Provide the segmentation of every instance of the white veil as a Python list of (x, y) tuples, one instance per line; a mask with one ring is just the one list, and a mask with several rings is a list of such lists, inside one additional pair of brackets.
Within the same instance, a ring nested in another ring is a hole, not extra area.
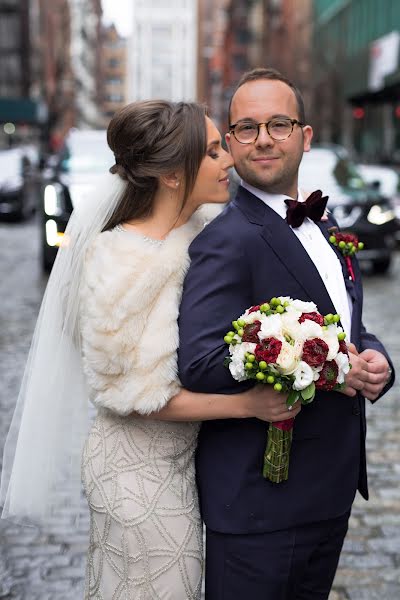
[(60, 491), (60, 486), (68, 482), (68, 500), (78, 507), (81, 486), (80, 475), (81, 452), (88, 425), (88, 395), (82, 368), (79, 328), (79, 305), (81, 274), (86, 251), (94, 239), (103, 229), (113, 213), (127, 184), (118, 174), (107, 174), (100, 182), (95, 192), (82, 203), (72, 214), (48, 282), (37, 322), (19, 395), (4, 450), (0, 492), (0, 504), (3, 508), (2, 517), (25, 523), (45, 522), (54, 510), (65, 504), (65, 498)]

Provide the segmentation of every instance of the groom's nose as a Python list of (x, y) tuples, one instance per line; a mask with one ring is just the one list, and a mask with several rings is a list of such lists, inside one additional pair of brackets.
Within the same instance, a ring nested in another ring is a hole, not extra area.
[(274, 143), (274, 141), (270, 136), (267, 130), (266, 124), (262, 123), (259, 127), (259, 133), (257, 138), (255, 142), (255, 146), (257, 147), (261, 147), (272, 146)]

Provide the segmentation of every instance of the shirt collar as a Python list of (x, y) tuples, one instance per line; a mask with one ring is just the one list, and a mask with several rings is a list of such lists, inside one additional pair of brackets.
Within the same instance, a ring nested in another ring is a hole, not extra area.
[[(285, 203), (286, 198), (287, 199), (291, 197), (287, 195), (277, 194), (271, 194), (261, 190), (253, 186), (242, 180), (241, 181), (241, 186), (243, 187), (263, 201), (265, 204), (271, 208), (284, 219), (286, 218), (287, 206)], [(299, 202), (305, 201), (299, 188), (297, 198)]]

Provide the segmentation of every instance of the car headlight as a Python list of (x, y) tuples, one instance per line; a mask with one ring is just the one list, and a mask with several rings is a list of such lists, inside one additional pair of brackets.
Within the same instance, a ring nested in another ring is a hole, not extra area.
[(367, 216), (367, 220), (372, 224), (377, 225), (382, 225), (388, 222), (393, 220), (395, 217), (394, 211), (390, 208), (386, 206), (373, 205), (370, 210)]
[(59, 183), (54, 183), (46, 186), (44, 192), (44, 209), (46, 214), (50, 216), (60, 216), (63, 212), (64, 205), (63, 202), (63, 192), (62, 187)]

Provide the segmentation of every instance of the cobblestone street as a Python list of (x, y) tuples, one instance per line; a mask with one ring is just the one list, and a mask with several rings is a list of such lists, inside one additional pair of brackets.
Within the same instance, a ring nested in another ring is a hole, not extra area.
[[(351, 524), (330, 600), (395, 600), (400, 598), (400, 422), (399, 383), (394, 390), (374, 406), (368, 406), (368, 455), (370, 490), (370, 499), (368, 503), (357, 496), (351, 519)], [(77, 524), (73, 514), (66, 509), (54, 518), (45, 532), (35, 528), (23, 528), (4, 521), (0, 521), (0, 599), (37, 600), (78, 600), (83, 597), (83, 585), (88, 525), (88, 516), (84, 499)], [(1, 350), (0, 371), (0, 457), (12, 414), (45, 282), (40, 270), (38, 224), (33, 220), (24, 224), (0, 224), (0, 244), (1, 252), (0, 275), (1, 304), (0, 315), (0, 346)], [(395, 363), (400, 371), (399, 311), (400, 281), (400, 256), (397, 256), (391, 276), (383, 277), (366, 276), (364, 321), (367, 327), (382, 338)]]

